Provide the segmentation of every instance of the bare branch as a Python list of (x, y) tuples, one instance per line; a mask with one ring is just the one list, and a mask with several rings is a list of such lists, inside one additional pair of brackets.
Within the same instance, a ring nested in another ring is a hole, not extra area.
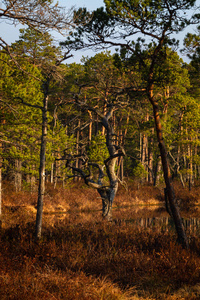
[(73, 21), (72, 10), (67, 13), (64, 8), (57, 5), (50, 5), (47, 1), (43, 1), (35, 0), (37, 1), (27, 0), (10, 0), (5, 2), (5, 8), (0, 8), (0, 16), (3, 20), (7, 20), (11, 22), (16, 25), (17, 24), (27, 25), (28, 26), (41, 31), (53, 30), (57, 30), (58, 32), (62, 34), (66, 33), (66, 30), (73, 26)]
[(108, 164), (108, 162), (115, 158), (127, 155), (125, 154), (125, 150), (122, 148), (121, 148), (118, 150), (119, 152), (111, 156), (103, 162), (106, 164), (104, 165)]
[(23, 147), (28, 148), (27, 145), (15, 143), (10, 141), (5, 140), (0, 138), (0, 141), (4, 143), (10, 144), (18, 147)]
[(42, 110), (44, 108), (42, 106), (36, 105), (31, 104), (26, 102), (20, 97), (16, 97), (13, 99), (17, 99), (21, 100), (21, 103), (27, 106), (34, 108), (38, 108)]
[(13, 108), (10, 104), (0, 98), (0, 102), (1, 102), (11, 110), (15, 118), (16, 118), (15, 112), (16, 113), (18, 113), (18, 111)]

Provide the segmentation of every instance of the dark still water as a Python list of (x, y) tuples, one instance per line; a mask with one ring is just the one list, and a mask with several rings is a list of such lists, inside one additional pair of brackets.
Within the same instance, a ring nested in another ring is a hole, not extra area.
[[(171, 217), (139, 217), (141, 218), (136, 218), (127, 220), (124, 222), (128, 223), (132, 223), (137, 226), (142, 228), (149, 229), (147, 228), (160, 230), (162, 231), (166, 231), (175, 230), (175, 228), (173, 220)], [(200, 233), (200, 218), (182, 218), (185, 229), (188, 233)]]
[[(153, 206), (149, 207), (140, 206), (126, 207), (113, 207), (113, 222), (118, 224), (122, 223), (124, 224), (137, 226), (138, 228), (145, 229), (157, 230), (165, 232), (168, 231), (174, 231), (175, 229), (173, 219), (169, 216), (164, 207)], [(88, 221), (94, 223), (102, 222), (101, 209), (97, 210), (86, 210), (88, 211), (78, 209), (74, 210), (70, 210), (65, 212), (60, 211), (49, 213), (44, 214), (48, 220), (48, 222), (53, 223), (59, 221), (69, 220), (70, 223), (77, 223), (82, 224)], [(187, 217), (182, 218), (186, 232), (189, 234), (191, 233), (200, 234), (200, 218), (196, 217), (191, 217), (188, 213)], [(198, 212), (194, 215), (198, 216)]]

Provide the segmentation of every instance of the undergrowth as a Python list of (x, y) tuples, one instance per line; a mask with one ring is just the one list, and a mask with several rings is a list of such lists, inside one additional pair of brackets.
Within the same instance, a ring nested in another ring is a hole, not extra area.
[[(190, 235), (190, 250), (184, 250), (177, 244), (175, 233), (156, 229), (137, 227), (133, 222), (119, 222), (140, 214), (131, 207), (134, 203), (133, 195), (140, 193), (134, 189), (128, 194), (120, 190), (116, 203), (116, 207), (113, 212), (113, 222), (107, 222), (101, 219), (101, 204), (97, 192), (84, 188), (81, 184), (65, 188), (58, 187), (56, 190), (49, 186), (46, 192), (45, 200), (46, 212), (43, 217), (43, 233), (41, 241), (36, 243), (34, 239), (36, 194), (30, 194), (26, 192), (16, 193), (10, 189), (10, 194), (4, 192), (3, 207), (3, 222), (0, 235), (0, 299), (40, 299), (95, 300), (104, 299), (108, 300), (145, 299), (185, 299), (189, 300), (200, 299), (200, 237), (196, 234)], [(159, 191), (146, 186), (146, 195), (150, 198), (147, 194), (152, 192), (159, 196)], [(140, 213), (147, 214), (145, 207)], [(129, 205), (128, 209), (123, 209), (123, 205)], [(144, 188), (142, 192), (143, 198), (145, 193)], [(53, 214), (53, 208), (57, 213)]]

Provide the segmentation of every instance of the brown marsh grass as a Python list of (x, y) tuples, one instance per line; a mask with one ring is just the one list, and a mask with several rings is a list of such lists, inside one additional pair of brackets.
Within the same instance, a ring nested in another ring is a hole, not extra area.
[[(172, 232), (140, 228), (133, 224), (125, 221), (134, 217), (151, 215), (151, 206), (136, 210), (134, 199), (136, 197), (145, 204), (145, 199), (161, 200), (161, 190), (148, 186), (142, 187), (141, 192), (133, 187), (127, 192), (120, 189), (114, 205), (113, 216), (113, 222), (103, 221), (101, 217), (101, 203), (97, 193), (79, 183), (64, 189), (60, 187), (54, 189), (50, 186), (47, 187), (43, 220), (43, 232), (42, 241), (34, 243), (34, 232), (37, 194), (26, 192), (15, 193), (9, 186), (4, 189), (3, 204), (3, 220), (0, 236), (0, 299), (39, 299), (95, 300), (158, 299), (185, 299), (189, 300), (200, 299), (200, 237), (194, 234), (190, 236), (190, 250), (183, 250), (176, 242), (176, 235)], [(165, 214), (162, 209), (156, 214)]]

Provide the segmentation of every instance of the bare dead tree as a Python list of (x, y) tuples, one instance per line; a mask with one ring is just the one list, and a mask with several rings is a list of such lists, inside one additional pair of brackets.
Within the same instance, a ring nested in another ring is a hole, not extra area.
[[(62, 159), (66, 159), (66, 167), (79, 174), (84, 180), (87, 185), (93, 188), (97, 189), (102, 201), (102, 216), (108, 220), (112, 220), (112, 205), (115, 197), (118, 190), (118, 179), (115, 168), (118, 161), (119, 157), (125, 156), (125, 152), (123, 148), (116, 144), (115, 133), (112, 124), (111, 119), (113, 115), (114, 107), (111, 105), (108, 107), (106, 115), (102, 113), (96, 108), (91, 107), (86, 104), (81, 102), (76, 99), (76, 104), (83, 110), (87, 111), (91, 111), (97, 115), (106, 131), (106, 146), (109, 153), (109, 157), (105, 160), (103, 165), (89, 161), (86, 152), (78, 157), (82, 162), (81, 167), (75, 167), (73, 163), (77, 159), (77, 155), (66, 154)], [(95, 168), (98, 173), (97, 177), (95, 180), (92, 171)], [(108, 183), (103, 183), (106, 175), (108, 179)], [(72, 175), (68, 177), (72, 177), (76, 175)]]
[[(71, 26), (72, 22), (72, 10), (66, 13), (65, 9), (57, 4), (51, 5), (50, 1), (32, 0), (3, 0), (0, 9), (0, 19), (7, 22), (12, 25), (16, 25), (20, 24), (25, 25), (38, 30), (42, 32), (43, 31), (56, 30), (62, 33)], [(71, 15), (71, 18), (68, 17)]]

